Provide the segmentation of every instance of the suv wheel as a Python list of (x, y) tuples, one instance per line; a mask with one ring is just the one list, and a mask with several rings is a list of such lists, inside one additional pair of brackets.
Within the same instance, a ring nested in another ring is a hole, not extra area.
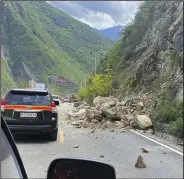
[(57, 140), (58, 130), (59, 129), (56, 130), (49, 134), (49, 139), (52, 141), (56, 141)]

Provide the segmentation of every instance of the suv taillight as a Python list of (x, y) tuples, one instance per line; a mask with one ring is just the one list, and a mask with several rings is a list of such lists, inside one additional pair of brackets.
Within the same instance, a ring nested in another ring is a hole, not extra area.
[(5, 106), (6, 102), (6, 100), (1, 100), (1, 105), (4, 106)]
[(51, 102), (51, 107), (56, 107), (56, 105), (54, 101)]

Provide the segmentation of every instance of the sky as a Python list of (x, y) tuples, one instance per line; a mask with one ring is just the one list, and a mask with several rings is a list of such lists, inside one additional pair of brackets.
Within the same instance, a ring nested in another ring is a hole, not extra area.
[(75, 18), (89, 25), (94, 28), (101, 29), (103, 29), (118, 25), (120, 25), (124, 26), (134, 18), (136, 12), (138, 7), (141, 2), (142, 1), (46, 1), (50, 4), (56, 7)]

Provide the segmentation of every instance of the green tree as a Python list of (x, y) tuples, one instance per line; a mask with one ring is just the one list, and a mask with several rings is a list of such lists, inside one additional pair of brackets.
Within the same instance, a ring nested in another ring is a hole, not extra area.
[(107, 96), (112, 88), (112, 84), (113, 76), (109, 65), (106, 66), (108, 67), (104, 70), (104, 74), (98, 74), (94, 76), (92, 76), (92, 75), (88, 77), (88, 84), (86, 88), (83, 88), (79, 89), (78, 94), (82, 99), (91, 97), (92, 96)]

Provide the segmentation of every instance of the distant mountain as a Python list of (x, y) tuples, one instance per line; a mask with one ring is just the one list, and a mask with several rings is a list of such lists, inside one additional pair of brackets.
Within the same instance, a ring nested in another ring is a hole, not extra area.
[(105, 37), (111, 39), (109, 40), (118, 41), (120, 37), (119, 34), (120, 33), (122, 28), (124, 27), (120, 25), (119, 25), (117, 26), (116, 26), (101, 30), (95, 29), (93, 30), (96, 32), (97, 32)]

